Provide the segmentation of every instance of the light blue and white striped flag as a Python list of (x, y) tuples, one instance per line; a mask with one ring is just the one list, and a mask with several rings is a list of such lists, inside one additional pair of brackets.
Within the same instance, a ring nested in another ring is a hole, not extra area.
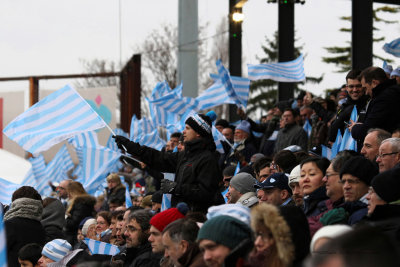
[(131, 121), (130, 131), (130, 135), (129, 139), (133, 141), (138, 139), (139, 138), (143, 135), (148, 134), (154, 131), (156, 128), (150, 120), (144, 117), (142, 119), (138, 120), (134, 114)]
[(166, 142), (162, 139), (159, 136), (158, 131), (157, 129), (152, 132), (148, 134), (145, 134), (134, 140), (133, 141), (137, 142), (141, 145), (147, 146), (153, 148), (157, 150), (161, 150), (166, 144)]
[[(172, 207), (171, 201), (172, 195), (170, 194), (163, 194), (162, 200), (161, 207), (160, 211), (163, 211), (168, 209)], [(175, 179), (175, 174), (173, 173), (164, 173), (164, 179), (169, 179), (167, 180), (174, 181)]]
[[(103, 183), (107, 176), (111, 171), (119, 159), (121, 155), (119, 152), (116, 152), (104, 147), (99, 148), (86, 148), (84, 159), (83, 167), (85, 171), (84, 172), (86, 176), (83, 182), (81, 182), (88, 193), (91, 194), (95, 193), (99, 186)], [(85, 168), (89, 168), (89, 171), (85, 170)]]
[(118, 246), (103, 242), (87, 238), (86, 239), (85, 237), (84, 242), (88, 247), (91, 253), (92, 254), (109, 255), (113, 256), (119, 253), (120, 251), (118, 248)]
[(6, 267), (8, 266), (7, 261), (7, 245), (5, 229), (3, 221), (3, 218), (4, 212), (2, 207), (0, 210), (0, 267)]
[[(210, 108), (224, 104), (236, 104), (229, 96), (219, 76), (214, 74), (210, 74), (211, 78), (214, 80), (214, 84), (207, 89), (196, 98), (199, 104), (199, 110), (209, 109)], [(248, 102), (250, 81), (249, 79), (241, 77), (231, 76), (232, 85), (237, 96), (241, 99), (241, 103), (245, 104), (245, 108)]]
[(229, 144), (230, 144), (229, 142), (222, 133), (217, 130), (213, 124), (212, 129), (212, 133), (215, 145), (216, 145), (216, 150), (220, 153), (222, 154), (225, 153), (222, 143), (223, 140)]
[(398, 38), (389, 43), (384, 44), (383, 49), (384, 51), (393, 55), (397, 57), (400, 57), (400, 38)]
[(248, 64), (248, 76), (250, 80), (268, 79), (279, 82), (301, 82), (305, 80), (303, 57), (301, 54), (298, 58), (292, 61), (275, 63), (261, 64), (253, 65), (255, 64)]
[(340, 129), (339, 129), (337, 133), (337, 136), (334, 143), (332, 144), (331, 151), (331, 158), (334, 158), (340, 150), (339, 151), (342, 141), (342, 135)]
[(66, 145), (64, 144), (54, 157), (48, 164), (46, 168), (46, 176), (53, 182), (60, 182), (69, 178), (67, 172), (74, 167), (74, 164), (69, 153)]
[(27, 151), (31, 152), (34, 155), (46, 150), (52, 146), (79, 133), (90, 131), (105, 127), (106, 123), (76, 91), (68, 85), (51, 94), (40, 101), (21, 114), (10, 123), (6, 127), (3, 132), (7, 137), (16, 142)]
[[(352, 136), (348, 128), (346, 128), (343, 137), (340, 147), (339, 151), (348, 150), (352, 150), (357, 151), (357, 142)], [(358, 115), (357, 114), (357, 110), (356, 105), (354, 105), (350, 118), (353, 122), (356, 122), (357, 120)]]
[(33, 170), (34, 169), (30, 168), (22, 181), (21, 184), (22, 185), (36, 187), (37, 184), (35, 176), (33, 172)]
[[(82, 176), (77, 180), (83, 184), (87, 184), (89, 180), (93, 177), (98, 170), (102, 168), (103, 164), (108, 161), (108, 160), (121, 155), (120, 153), (109, 149), (105, 147), (100, 146), (98, 147), (80, 147), (76, 149), (82, 156), (82, 163), (81, 161), (82, 169)], [(108, 172), (111, 172), (110, 168)]]
[[(129, 185), (124, 181), (123, 183), (126, 189), (125, 192), (125, 204), (126, 208), (128, 208), (132, 206), (133, 205), (129, 189)], [(125, 177), (121, 177), (121, 181), (122, 179), (123, 178)]]
[(329, 148), (323, 145), (321, 145), (321, 156), (326, 158), (330, 160), (332, 160), (333, 156), (332, 158), (332, 150)]
[(308, 136), (309, 137), (310, 137), (312, 129), (312, 127), (308, 119), (306, 119), (305, 124), (304, 122), (303, 128), (306, 132)]
[(230, 74), (228, 70), (224, 67), (221, 61), (222, 60), (217, 60), (216, 64), (218, 72), (219, 77), (228, 95), (233, 102), (240, 108), (245, 109), (247, 102), (245, 104), (243, 101), (237, 94), (233, 86)]
[(0, 178), (0, 202), (4, 204), (9, 204), (11, 203), (12, 195), (16, 189), (17, 189), (22, 186), (17, 184), (16, 184), (4, 179)]
[(99, 146), (99, 144), (97, 134), (95, 131), (90, 131), (88, 132), (80, 133), (69, 139), (68, 142), (74, 146), (75, 148), (84, 146), (87, 147), (95, 147)]

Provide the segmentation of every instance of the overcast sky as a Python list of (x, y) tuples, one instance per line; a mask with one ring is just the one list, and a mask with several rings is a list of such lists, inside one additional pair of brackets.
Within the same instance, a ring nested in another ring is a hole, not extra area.
[[(105, 59), (119, 62), (121, 53), (123, 62), (139, 51), (133, 51), (133, 47), (138, 46), (153, 29), (158, 29), (164, 24), (177, 24), (178, 0), (71, 0), (67, 1), (41, 0), (1, 0), (0, 5), (0, 77), (80, 73), (84, 71), (80, 60)], [(323, 47), (343, 44), (350, 39), (350, 33), (341, 33), (337, 30), (342, 27), (349, 27), (350, 23), (343, 22), (338, 17), (351, 15), (351, 0), (307, 0), (305, 5), (295, 5), (296, 35), (304, 48), (306, 76), (318, 76), (324, 73), (324, 80), (321, 84), (307, 88), (320, 96), (326, 88), (339, 87), (344, 81), (344, 74), (337, 74), (333, 72), (337, 67), (323, 63), (321, 57), (327, 54)], [(266, 0), (249, 0), (244, 7), (245, 19), (243, 25), (243, 51), (245, 63), (257, 63), (256, 56), (263, 56), (261, 48), (266, 36), (271, 37), (277, 29), (277, 4), (268, 4)], [(199, 0), (199, 23), (203, 25), (208, 22), (208, 36), (214, 35), (218, 24), (222, 18), (227, 17), (228, 0)], [(400, 23), (394, 25), (375, 25), (382, 28), (378, 36), (385, 36), (388, 43), (400, 36)], [(374, 45), (374, 53), (396, 60), (395, 66), (400, 65), (400, 59), (385, 53), (381, 48), (385, 42)], [(0, 89), (8, 89), (27, 88), (28, 82), (10, 83), (1, 82)], [(41, 82), (41, 88), (59, 88), (68, 81)], [(119, 33), (119, 22), (121, 18), (121, 37)], [(247, 69), (243, 68), (243, 74), (247, 77)], [(382, 62), (378, 61), (373, 64), (381, 66)], [(121, 17), (119, 11), (119, 4), (121, 4)], [(398, 19), (399, 15), (390, 18)]]

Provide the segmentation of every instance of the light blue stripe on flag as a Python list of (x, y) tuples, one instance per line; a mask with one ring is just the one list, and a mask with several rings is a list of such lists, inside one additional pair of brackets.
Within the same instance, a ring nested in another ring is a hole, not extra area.
[(240, 168), (240, 164), (238, 161), (238, 163), (235, 170), (234, 175), (234, 176), (238, 174), (240, 170), (241, 166)]
[(224, 200), (226, 204), (228, 200), (226, 196), (226, 195), (229, 190), (229, 187), (227, 188), (222, 192), (221, 193), (224, 199)]
[(120, 251), (116, 245), (114, 245), (96, 240), (85, 238), (83, 241), (88, 247), (91, 253), (92, 254), (109, 255), (113, 256), (119, 253)]
[(303, 59), (303, 55), (300, 55), (298, 58), (292, 61), (275, 63), (261, 64), (256, 65), (248, 64), (248, 76), (250, 80), (270, 79), (279, 82), (300, 82), (305, 80), (304, 67)]
[(68, 177), (67, 172), (74, 167), (71, 157), (65, 144), (64, 144), (54, 157), (49, 163), (46, 168), (46, 174), (49, 179), (54, 182), (60, 182), (63, 180), (68, 179)]
[(330, 160), (332, 160), (332, 150), (329, 148), (323, 145), (321, 145), (321, 150), (322, 148), (321, 155), (321, 156), (326, 158)]
[(131, 198), (128, 184), (125, 182), (123, 182), (124, 185), (126, 189), (125, 192), (125, 204), (126, 208), (128, 208), (132, 206), (133, 204)]
[(95, 130), (106, 126), (105, 122), (77, 92), (71, 86), (66, 86), (61, 89), (51, 94), (40, 101), (21, 114), (10, 123), (6, 127), (3, 131), (5, 135), (33, 154), (37, 154), (48, 149), (48, 148), (79, 133)]
[(84, 146), (89, 147), (95, 147), (99, 146), (97, 134), (95, 131), (90, 131), (88, 132), (80, 133), (69, 139), (68, 142), (74, 146), (75, 147), (80, 147)]
[(384, 51), (393, 55), (397, 57), (400, 57), (400, 38), (398, 38), (389, 43), (384, 44), (383, 49)]

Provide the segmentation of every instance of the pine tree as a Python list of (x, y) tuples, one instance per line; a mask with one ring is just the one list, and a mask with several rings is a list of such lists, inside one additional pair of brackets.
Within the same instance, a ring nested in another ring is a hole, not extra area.
[[(259, 80), (255, 81), (252, 81), (250, 87), (250, 94), (247, 109), (247, 114), (253, 113), (260, 109), (266, 113), (267, 110), (273, 107), (273, 105), (277, 102), (278, 96), (278, 82), (270, 80)], [(259, 63), (263, 63), (278, 62), (278, 32), (275, 32), (272, 39), (265, 37), (266, 41), (266, 45), (262, 45), (262, 49), (265, 54), (265, 57), (257, 59), (261, 62)], [(322, 81), (323, 75), (319, 77), (306, 77), (306, 82), (314, 83), (318, 83)], [(295, 58), (300, 57), (302, 46), (298, 47), (295, 47)], [(305, 83), (295, 83), (295, 91), (304, 90), (298, 86)]]
[[(322, 57), (323, 62), (330, 64), (335, 64), (338, 68), (337, 72), (347, 72), (351, 70), (351, 42), (347, 41), (345, 46), (340, 46), (326, 47), (325, 50), (333, 56)], [(380, 13), (393, 14), (400, 12), (400, 8), (396, 7), (382, 6), (384, 7), (377, 8), (373, 10), (373, 19), (374, 25), (381, 22), (386, 24), (390, 24), (397, 23), (397, 20), (386, 20), (378, 16)], [(375, 54), (372, 55), (374, 59), (386, 60), (389, 64), (393, 60), (383, 58)], [(351, 23), (351, 16), (341, 16), (340, 19)], [(379, 37), (373, 38), (373, 42), (379, 42), (384, 41), (385, 37)], [(351, 33), (351, 28), (340, 28), (339, 31), (342, 32)], [(374, 26), (373, 29), (375, 32), (379, 32), (379, 28)]]

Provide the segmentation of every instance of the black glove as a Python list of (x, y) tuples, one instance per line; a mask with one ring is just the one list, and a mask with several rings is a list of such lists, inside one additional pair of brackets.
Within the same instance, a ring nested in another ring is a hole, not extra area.
[(162, 179), (161, 182), (161, 191), (166, 194), (168, 193), (172, 193), (174, 190), (177, 184), (176, 182), (171, 181), (167, 179)]
[(118, 148), (129, 153), (133, 155), (137, 155), (141, 153), (141, 147), (139, 144), (129, 140), (129, 139), (123, 136), (117, 135), (115, 136), (111, 136), (116, 139), (115, 140), (116, 144), (117, 144)]

